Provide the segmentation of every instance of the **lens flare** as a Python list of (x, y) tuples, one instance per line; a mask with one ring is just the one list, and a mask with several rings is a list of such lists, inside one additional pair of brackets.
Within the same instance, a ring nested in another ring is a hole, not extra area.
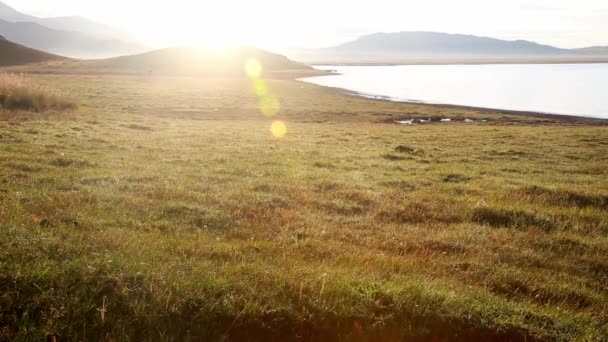
[(250, 78), (257, 79), (261, 77), (263, 69), (261, 63), (256, 59), (254, 58), (250, 58), (246, 61), (245, 66), (245, 71), (246, 73)]
[[(265, 81), (261, 78), (263, 70), (261, 63), (256, 58), (249, 58), (245, 63), (244, 68), (247, 75), (252, 79), (254, 91), (258, 98), (258, 110), (264, 115), (268, 117), (273, 117), (280, 113), (281, 104), (278, 99), (271, 94)], [(274, 121), (271, 126), (271, 132), (275, 137), (280, 138), (285, 137), (287, 130), (285, 123), (281, 121)]]
[(265, 81), (261, 79), (256, 79), (252, 82), (254, 82), (254, 89), (256, 93), (256, 95), (262, 97), (267, 95), (268, 93), (268, 88)]
[(281, 121), (276, 121), (274, 122), (273, 122), (270, 129), (274, 137), (278, 138), (282, 138), (286, 135), (287, 131), (287, 128), (285, 123)]
[(268, 117), (272, 117), (278, 114), (280, 110), (280, 102), (275, 97), (268, 95), (260, 98), (259, 101), (258, 105), (259, 109), (264, 115)]

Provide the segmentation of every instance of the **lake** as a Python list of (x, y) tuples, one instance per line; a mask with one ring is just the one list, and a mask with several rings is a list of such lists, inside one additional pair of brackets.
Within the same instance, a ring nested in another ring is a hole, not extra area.
[(489, 108), (604, 118), (608, 118), (608, 64), (501, 64), (499, 65), (411, 65), (389, 66), (315, 66), (319, 69), (337, 71), (336, 75), (307, 78), (301, 80), (324, 86), (342, 88), (367, 96), (387, 98), (396, 101), (459, 105)]

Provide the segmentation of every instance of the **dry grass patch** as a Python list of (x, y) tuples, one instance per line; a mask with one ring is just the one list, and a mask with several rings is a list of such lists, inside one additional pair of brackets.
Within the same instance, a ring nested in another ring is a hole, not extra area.
[(22, 76), (9, 74), (0, 74), (0, 109), (6, 109), (12, 111), (16, 111), (21, 110), (25, 111), (42, 112), (50, 110), (75, 110), (79, 106), (73, 101), (58, 95), (47, 89), (35, 84), (30, 80)]

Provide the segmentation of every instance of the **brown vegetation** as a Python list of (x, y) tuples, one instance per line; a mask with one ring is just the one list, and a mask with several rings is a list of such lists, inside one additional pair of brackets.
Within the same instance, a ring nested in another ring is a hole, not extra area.
[(35, 84), (22, 76), (6, 74), (0, 74), (0, 110), (4, 109), (9, 110), (19, 110), (39, 112), (50, 110), (73, 110), (77, 108), (76, 103), (53, 93), (49, 90)]

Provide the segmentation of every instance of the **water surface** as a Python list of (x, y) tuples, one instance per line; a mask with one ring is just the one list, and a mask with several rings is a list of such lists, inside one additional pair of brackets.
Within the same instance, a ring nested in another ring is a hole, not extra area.
[(501, 65), (413, 65), (391, 66), (316, 66), (320, 70), (334, 70), (340, 74), (335, 75), (307, 78), (303, 81), (325, 86), (341, 88), (368, 95), (386, 97), (396, 101), (403, 101), (458, 105), (501, 109), (604, 118), (608, 118), (608, 64), (505, 64)]

